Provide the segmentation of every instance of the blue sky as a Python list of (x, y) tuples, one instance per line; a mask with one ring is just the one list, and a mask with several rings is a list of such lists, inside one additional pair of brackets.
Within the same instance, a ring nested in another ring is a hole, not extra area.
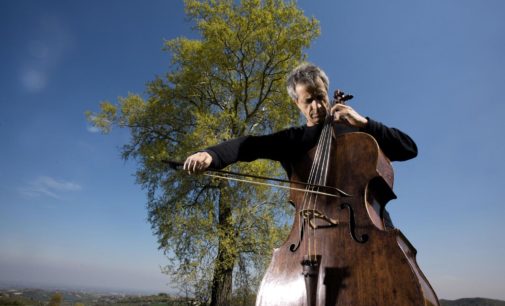
[[(0, 85), (0, 140), (0, 283), (22, 283), (158, 291), (167, 290), (168, 277), (160, 273), (160, 267), (168, 263), (159, 250), (146, 218), (145, 194), (134, 181), (135, 162), (120, 160), (120, 146), (128, 141), (128, 131), (116, 130), (106, 137), (88, 127), (84, 116), (85, 110), (97, 110), (100, 100), (113, 100), (130, 92), (143, 93), (147, 82), (168, 70), (170, 56), (161, 50), (163, 40), (183, 36), (196, 37), (185, 18), (182, 1), (0, 1)], [(501, 193), (505, 175), (505, 150), (503, 114), (505, 110), (502, 91), (505, 87), (505, 1), (430, 0), (424, 1), (317, 1), (302, 0), (298, 4), (307, 14), (321, 20), (321, 35), (308, 51), (309, 60), (323, 67), (329, 75), (332, 89), (341, 88), (354, 94), (352, 105), (358, 112), (407, 132), (418, 143), (419, 155), (415, 160), (394, 164), (396, 174), (395, 191), (399, 198), (388, 205), (393, 220), (418, 250), (418, 262), (440, 298), (483, 297), (505, 299), (505, 242), (503, 238), (505, 207)]]

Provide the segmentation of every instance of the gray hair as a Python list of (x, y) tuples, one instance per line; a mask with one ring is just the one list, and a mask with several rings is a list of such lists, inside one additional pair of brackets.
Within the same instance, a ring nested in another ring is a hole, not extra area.
[(296, 85), (301, 83), (307, 85), (311, 86), (315, 86), (315, 82), (319, 76), (324, 84), (327, 93), (329, 86), (329, 80), (325, 72), (317, 66), (309, 63), (303, 63), (291, 71), (287, 78), (287, 91), (289, 95), (292, 99), (297, 100), (298, 98), (296, 92)]

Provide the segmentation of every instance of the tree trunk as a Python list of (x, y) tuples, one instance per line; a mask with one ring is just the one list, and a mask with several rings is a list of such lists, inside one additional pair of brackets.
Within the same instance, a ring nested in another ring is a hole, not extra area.
[(230, 205), (226, 198), (221, 195), (219, 201), (219, 225), (218, 223), (219, 232), (223, 233), (219, 238), (218, 254), (215, 263), (211, 294), (211, 306), (230, 305), (232, 293), (232, 286), (233, 270), (236, 258), (235, 250), (230, 250), (229, 240), (234, 239), (233, 234), (234, 231), (231, 223), (232, 213)]
[(215, 306), (230, 305), (232, 292), (232, 287), (233, 267), (229, 268), (219, 267), (219, 255), (218, 257), (214, 273), (212, 285), (212, 293), (210, 306)]

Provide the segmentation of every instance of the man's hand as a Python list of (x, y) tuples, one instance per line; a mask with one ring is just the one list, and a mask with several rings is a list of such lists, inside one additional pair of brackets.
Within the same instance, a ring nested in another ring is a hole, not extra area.
[(189, 156), (184, 163), (183, 168), (184, 170), (188, 171), (189, 174), (201, 172), (205, 171), (210, 165), (212, 161), (212, 157), (209, 153), (205, 152), (199, 152)]
[(355, 111), (352, 107), (342, 104), (336, 104), (331, 108), (330, 113), (333, 117), (333, 121), (339, 123), (343, 123), (352, 126), (360, 128), (366, 126), (368, 120)]

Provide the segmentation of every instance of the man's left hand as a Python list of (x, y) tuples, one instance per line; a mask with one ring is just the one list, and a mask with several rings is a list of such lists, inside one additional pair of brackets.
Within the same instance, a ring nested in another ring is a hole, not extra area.
[(333, 121), (337, 123), (341, 123), (360, 128), (366, 126), (368, 122), (367, 118), (362, 116), (351, 107), (347, 105), (341, 104), (336, 104), (331, 108), (330, 113), (333, 117)]

